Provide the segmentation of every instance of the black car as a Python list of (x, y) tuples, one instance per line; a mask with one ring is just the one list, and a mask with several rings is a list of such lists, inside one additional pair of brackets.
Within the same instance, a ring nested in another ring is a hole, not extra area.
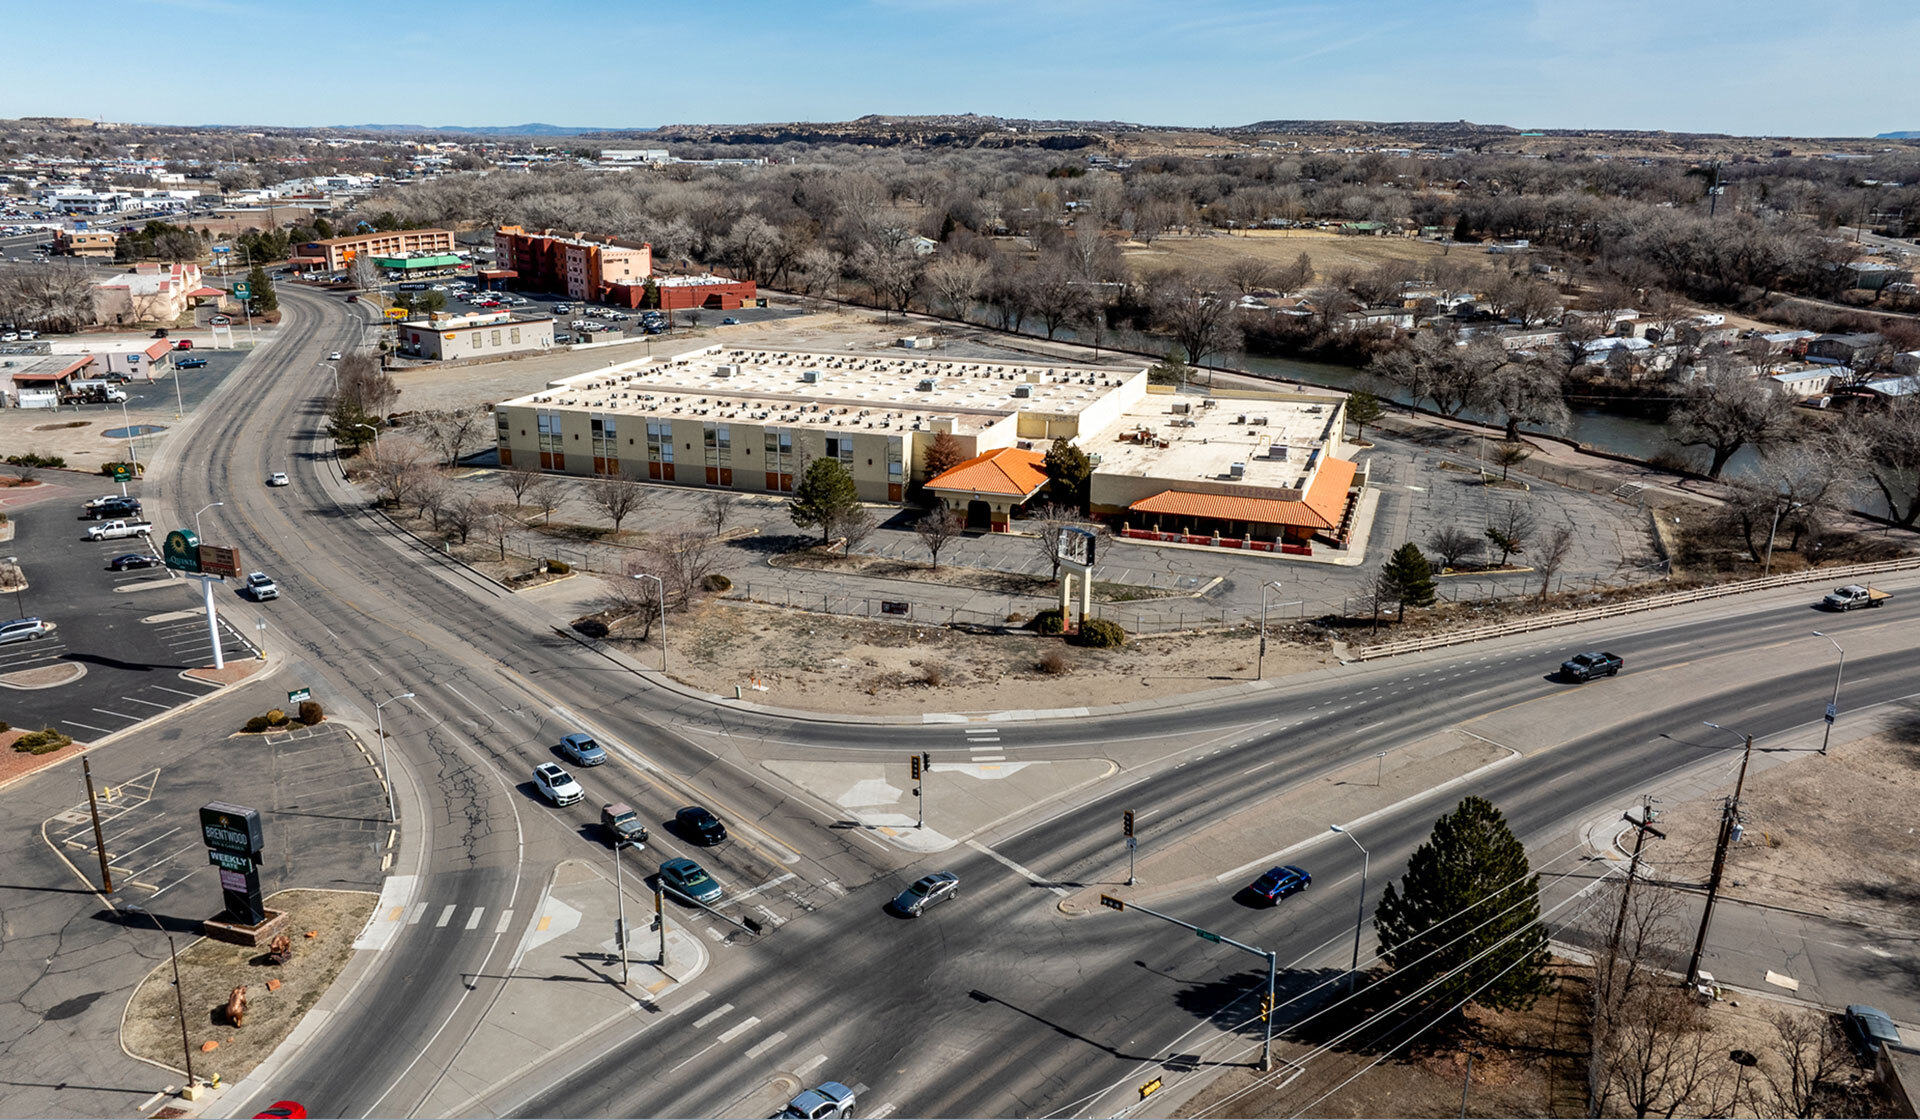
[(94, 520), (133, 517), (140, 516), (142, 509), (140, 500), (128, 498), (114, 501), (105, 502), (92, 507), (86, 511), (86, 518)]
[(148, 554), (133, 553), (119, 556), (113, 559), (108, 566), (110, 570), (117, 572), (163, 566), (164, 562), (160, 557)]
[(1623, 666), (1623, 659), (1619, 656), (1608, 652), (1590, 651), (1576, 655), (1561, 664), (1560, 671), (1562, 676), (1571, 681), (1586, 681), (1603, 676), (1610, 677), (1616, 675)]
[(704, 846), (711, 846), (727, 839), (727, 832), (723, 823), (707, 809), (697, 806), (689, 806), (677, 810), (675, 821), (678, 831), (690, 842)]

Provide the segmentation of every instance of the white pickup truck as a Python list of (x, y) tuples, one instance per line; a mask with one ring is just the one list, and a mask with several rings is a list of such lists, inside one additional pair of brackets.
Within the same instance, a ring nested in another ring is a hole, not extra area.
[(1845, 585), (1824, 596), (1820, 605), (1829, 611), (1848, 611), (1853, 609), (1878, 607), (1892, 596), (1889, 592), (1861, 585)]
[(90, 527), (86, 533), (87, 540), (98, 541), (149, 535), (152, 528), (151, 523), (145, 521), (116, 519), (99, 523)]

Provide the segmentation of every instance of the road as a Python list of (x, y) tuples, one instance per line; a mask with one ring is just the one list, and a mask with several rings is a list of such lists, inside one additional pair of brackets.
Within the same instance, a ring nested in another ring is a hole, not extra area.
[[(1379, 749), (1481, 719), (1499, 724), (1523, 756), (1466, 788), (1399, 806), (1366, 826), (1374, 887), (1397, 873), (1436, 815), (1465, 791), (1490, 796), (1530, 843), (1556, 836), (1582, 814), (1627, 802), (1665, 771), (1725, 765), (1724, 745), (1692, 734), (1708, 718), (1768, 736), (1816, 717), (1832, 681), (1825, 654), (1801, 642), (1818, 625), (1849, 645), (1848, 708), (1905, 697), (1920, 655), (1909, 638), (1918, 594), (1857, 616), (1813, 616), (1797, 591), (1300, 677), (1212, 707), (1001, 726), (1001, 748), (1012, 758), (1110, 757), (1120, 777), (924, 860), (839, 828), (835, 809), (769, 779), (758, 759), (930, 750), (937, 763), (969, 757), (962, 726), (839, 724), (712, 707), (609, 663), (553, 629), (536, 611), (387, 528), (343, 487), (319, 427), (324, 355), (359, 336), (343, 305), (288, 284), (279, 338), (238, 372), (148, 478), (149, 505), (185, 515), (215, 500), (204, 534), (280, 580), (266, 642), (288, 661), (279, 676), (372, 727), (372, 703), (413, 691), (385, 708), (405, 830), (418, 855), (412, 899), (522, 913), (557, 860), (588, 851), (596, 801), (620, 797), (660, 822), (680, 803), (706, 802), (734, 825), (738, 840), (699, 856), (729, 885), (766, 891), (781, 925), (747, 951), (729, 954), (621, 1036), (558, 1055), (532, 1080), (496, 1088), (481, 1107), (551, 1115), (730, 1113), (784, 1075), (863, 1084), (865, 1114), (990, 1115), (1110, 1109), (1114, 1087), (1195, 1047), (1193, 1029), (1243, 1010), (1253, 960), (1110, 912), (1069, 920), (1054, 905), (1067, 884), (1112, 881), (1122, 856), (1113, 832), (1122, 807), (1143, 813), (1143, 843), (1168, 842), (1179, 818), (1230, 813)], [(408, 1114), (424, 1099), (486, 1010), (503, 997), (515, 947), (510, 934), (447, 941), (424, 925), (401, 931), (324, 1034), (289, 1059), (271, 1093), (301, 1100), (318, 1115)], [(1291, 980), (1341, 977), (1360, 855), (1347, 844), (1313, 849), (1315, 890), (1269, 912), (1242, 909), (1228, 884), (1156, 899), (1156, 905), (1243, 940), (1280, 946)], [(576, 726), (619, 746), (613, 763), (582, 775), (587, 801), (556, 811), (531, 796), (526, 773)], [(938, 866), (959, 873), (964, 898), (911, 923), (881, 910), (904, 880)], [(1601, 642), (1628, 658), (1623, 678), (1572, 688), (1542, 676), (1572, 647)], [(268, 491), (261, 480), (290, 461), (295, 485)], [(659, 859), (690, 850), (660, 829)]]

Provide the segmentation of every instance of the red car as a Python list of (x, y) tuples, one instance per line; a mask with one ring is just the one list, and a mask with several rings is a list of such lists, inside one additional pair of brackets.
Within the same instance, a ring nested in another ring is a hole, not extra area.
[(194, 347), (191, 339), (182, 339), (175, 342), (174, 347), (175, 350), (190, 350)]
[(303, 1105), (294, 1101), (278, 1101), (267, 1109), (255, 1115), (255, 1120), (306, 1120), (308, 1114)]

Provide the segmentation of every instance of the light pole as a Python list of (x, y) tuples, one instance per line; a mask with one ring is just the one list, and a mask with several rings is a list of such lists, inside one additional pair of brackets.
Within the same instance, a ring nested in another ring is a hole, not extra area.
[(359, 429), (365, 429), (373, 433), (374, 455), (377, 459), (378, 429), (371, 425), (363, 423), (358, 423), (350, 426), (350, 430)]
[(175, 385), (176, 391), (176, 421), (184, 418), (184, 408), (182, 392), (180, 381), (180, 371), (177, 364), (172, 364), (171, 369), (171, 379)]
[[(127, 401), (123, 398), (120, 402), (123, 414), (123, 428), (127, 434), (129, 450), (129, 462), (132, 469), (132, 476), (137, 479), (138, 473), (137, 453), (133, 428), (130, 422), (127, 406)], [(126, 485), (123, 481), (122, 486), (123, 497), (127, 494)]]
[(334, 365), (326, 363), (321, 363), (320, 368), (328, 369), (333, 378), (334, 396), (337, 399), (340, 393), (337, 369)]
[(206, 510), (224, 505), (224, 502), (216, 501), (202, 507), (194, 514), (195, 534), (197, 539), (200, 535), (200, 517)]
[(1350, 994), (1357, 986), (1358, 964), (1358, 956), (1364, 916), (1364, 906), (1367, 878), (1370, 865), (1370, 853), (1347, 828), (1336, 824), (1330, 826), (1330, 830), (1345, 836), (1355, 844), (1363, 853), (1363, 869), (1360, 882), (1359, 899), (1357, 906), (1352, 963), (1349, 988)]
[(1733, 796), (1725, 802), (1701, 922), (1687, 971), (1683, 983), (1690, 984), (1695, 982), (1725, 866), (1726, 855), (1738, 817), (1740, 799), (1752, 751), (1753, 736), (1704, 720), (1706, 726), (1737, 736), (1744, 740), (1743, 757)]
[(622, 987), (628, 985), (630, 978), (628, 947), (629, 934), (625, 917), (621, 851), (626, 846), (626, 842), (616, 837), (614, 848), (616, 871), (616, 892), (618, 912), (617, 938), (619, 942), (622, 968)]
[(390, 822), (394, 821), (396, 816), (394, 802), (393, 785), (388, 767), (382, 708), (388, 704), (398, 700), (414, 698), (415, 694), (411, 691), (391, 697), (376, 704), (376, 714), (378, 733), (381, 746), (381, 767), (383, 780), (387, 788), (387, 798)]
[(1262, 584), (1261, 617), (1257, 657), (1256, 680), (1264, 679), (1264, 656), (1267, 644), (1267, 607), (1269, 590), (1278, 590), (1282, 584), (1277, 580), (1272, 580)]
[(645, 573), (635, 573), (630, 577), (636, 580), (651, 580), (655, 582), (658, 594), (659, 619), (661, 630), (661, 672), (667, 672), (667, 646), (668, 642), (665, 603), (664, 581), (657, 575)]
[(1816, 631), (1812, 632), (1813, 636), (1821, 637), (1829, 641), (1840, 655), (1831, 698), (1825, 716), (1825, 726), (1820, 754), (1827, 755), (1832, 726), (1837, 716), (1837, 703), (1844, 667), (1845, 651), (1834, 638), (1824, 633)]
[(1775, 536), (1779, 521), (1784, 512), (1801, 508), (1803, 503), (1788, 501), (1777, 503), (1770, 530), (1763, 571), (1763, 578), (1770, 575), (1771, 557), (1773, 552)]

